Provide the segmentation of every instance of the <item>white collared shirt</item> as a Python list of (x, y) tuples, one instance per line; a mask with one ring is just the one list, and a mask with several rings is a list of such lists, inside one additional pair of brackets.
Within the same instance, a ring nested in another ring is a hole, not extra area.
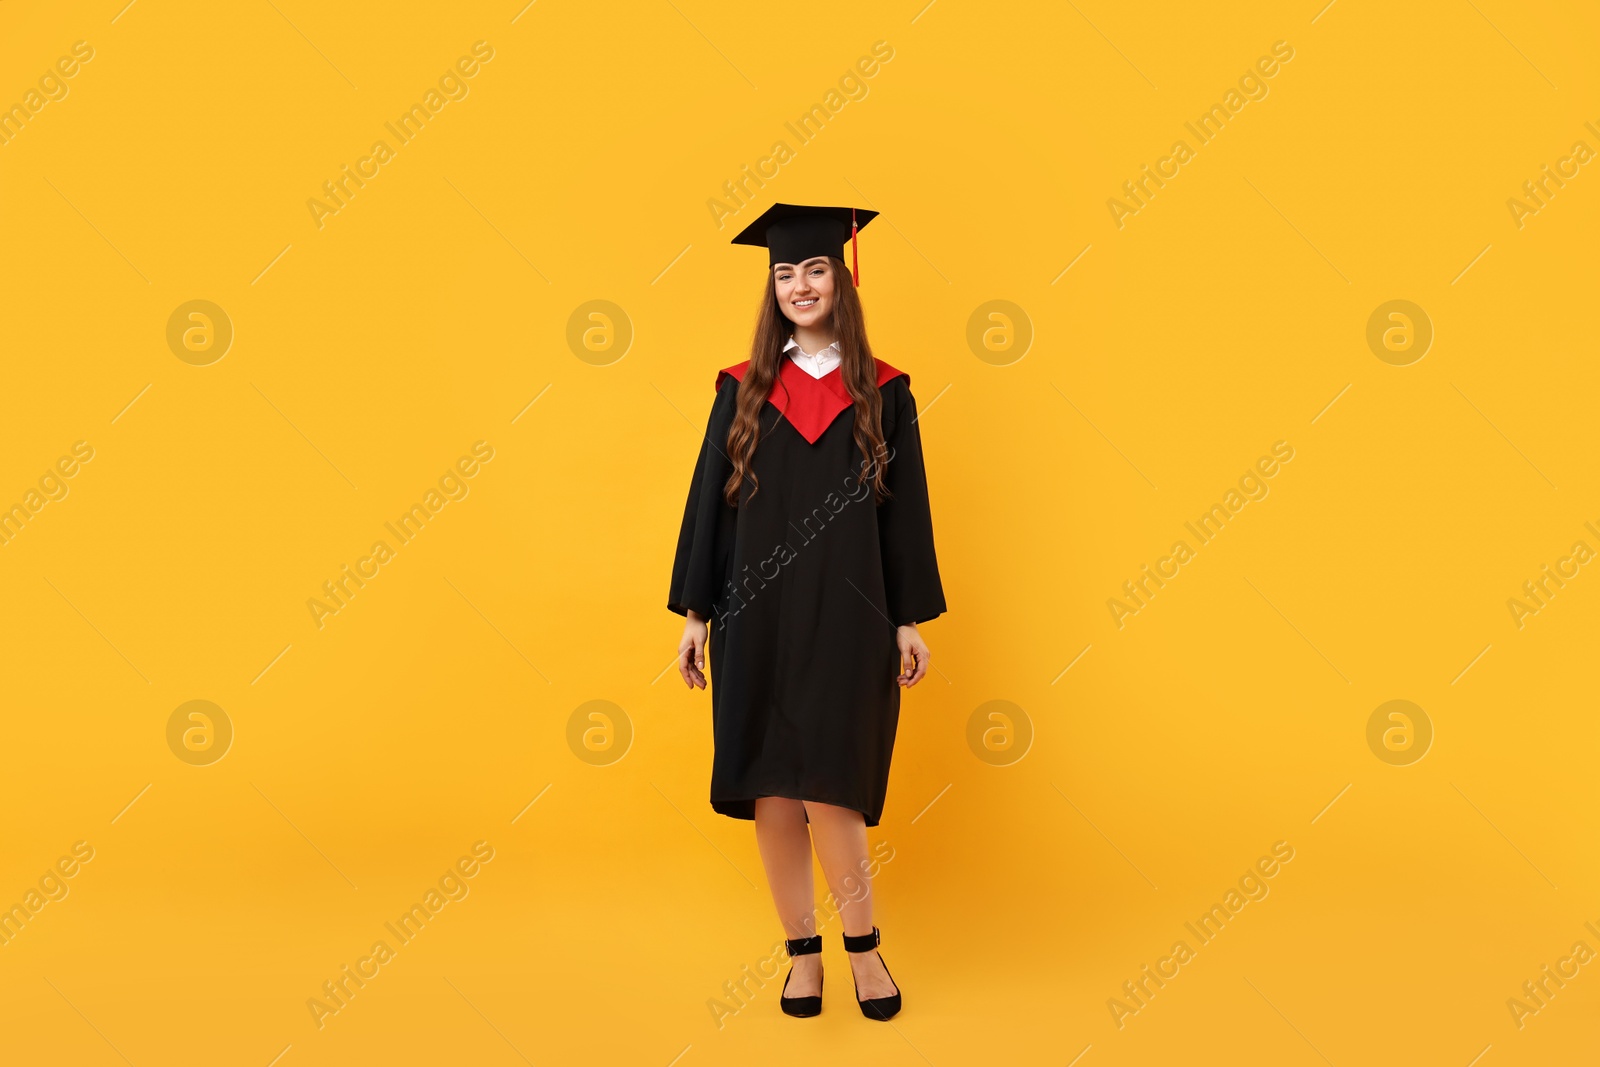
[(791, 353), (790, 360), (814, 378), (819, 379), (840, 365), (842, 358), (837, 340), (816, 355), (807, 354), (792, 336), (782, 351)]

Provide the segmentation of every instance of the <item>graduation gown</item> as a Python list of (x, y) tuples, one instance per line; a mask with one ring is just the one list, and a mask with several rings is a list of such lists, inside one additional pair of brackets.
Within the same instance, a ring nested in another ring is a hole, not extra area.
[(682, 615), (690, 609), (711, 620), (708, 645), (714, 748), (709, 802), (716, 813), (753, 820), (756, 797), (776, 796), (827, 803), (862, 811), (866, 826), (878, 826), (885, 799), (901, 696), (897, 626), (936, 618), (946, 609), (936, 558), (916, 409), (908, 375), (877, 359), (884, 439), (889, 450), (884, 482), (893, 496), (876, 505), (869, 484), (858, 480), (863, 456), (853, 440), (854, 409), (837, 368), (816, 380), (786, 357), (760, 414), (761, 433), (752, 463), (760, 488), (753, 494), (749, 477), (741, 483), (737, 508), (726, 503), (723, 489), (733, 470), (726, 443), (747, 361), (718, 372), (715, 398), (691, 482), (673, 566), (668, 609)]

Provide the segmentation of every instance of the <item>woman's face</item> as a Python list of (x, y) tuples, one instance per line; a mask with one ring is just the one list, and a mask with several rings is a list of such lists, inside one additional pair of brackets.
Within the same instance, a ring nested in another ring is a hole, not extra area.
[(834, 292), (834, 277), (827, 257), (814, 257), (799, 265), (779, 264), (774, 267), (774, 283), (777, 300), (785, 316), (798, 326), (813, 327), (830, 321)]

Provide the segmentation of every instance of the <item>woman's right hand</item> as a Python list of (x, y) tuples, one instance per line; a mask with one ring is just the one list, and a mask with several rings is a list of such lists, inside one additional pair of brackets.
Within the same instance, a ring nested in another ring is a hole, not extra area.
[(691, 690), (697, 686), (702, 689), (706, 688), (706, 678), (704, 674), (704, 657), (708, 631), (706, 620), (691, 609), (687, 611), (687, 620), (678, 651), (678, 664), (681, 676)]

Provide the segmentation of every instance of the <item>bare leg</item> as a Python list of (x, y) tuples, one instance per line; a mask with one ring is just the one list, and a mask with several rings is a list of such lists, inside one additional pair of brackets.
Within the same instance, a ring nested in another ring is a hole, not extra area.
[[(873, 926), (873, 904), (871, 882), (867, 875), (869, 868), (866, 829), (861, 811), (810, 801), (803, 803), (810, 820), (815, 850), (835, 899), (840, 905), (844, 933), (853, 936), (871, 934)], [(848, 954), (861, 999), (875, 999), (892, 995), (897, 991), (876, 951)]]
[[(805, 805), (801, 801), (778, 797), (759, 797), (755, 803), (755, 819), (758, 844), (774, 901), (786, 938), (796, 939), (814, 936), (816, 928), (811, 836), (807, 829)], [(821, 993), (821, 954), (795, 956), (787, 993), (790, 997), (813, 996)]]

